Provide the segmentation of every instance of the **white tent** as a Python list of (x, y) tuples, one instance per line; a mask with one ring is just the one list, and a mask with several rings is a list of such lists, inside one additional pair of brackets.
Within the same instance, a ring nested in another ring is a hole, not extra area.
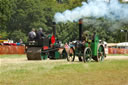
[(128, 47), (128, 42), (124, 42), (122, 43), (118, 43), (117, 46), (121, 46)]
[(128, 2), (128, 0), (121, 0), (124, 2)]

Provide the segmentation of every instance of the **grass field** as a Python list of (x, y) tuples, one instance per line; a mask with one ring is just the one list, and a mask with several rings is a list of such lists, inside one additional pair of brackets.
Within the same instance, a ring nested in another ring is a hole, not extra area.
[(95, 62), (85, 63), (74, 61), (76, 62), (68, 62), (65, 60), (54, 60), (36, 61), (27, 61), (25, 55), (4, 55), (0, 56), (1, 61), (0, 62), (0, 85), (128, 85), (128, 60), (118, 60), (114, 59), (114, 60), (109, 59), (102, 62)]
[(128, 54), (108, 54), (110, 55), (106, 55), (109, 56), (128, 56)]

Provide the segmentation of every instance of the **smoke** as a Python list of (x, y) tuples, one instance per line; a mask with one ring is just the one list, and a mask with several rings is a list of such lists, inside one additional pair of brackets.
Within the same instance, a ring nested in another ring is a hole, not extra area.
[(98, 18), (103, 17), (106, 19), (117, 20), (128, 20), (128, 4), (119, 4), (121, 3), (117, 1), (119, 0), (110, 0), (110, 2), (106, 2), (105, 0), (88, 0), (88, 3), (84, 2), (82, 2), (82, 6), (81, 7), (77, 7), (71, 10), (67, 10), (62, 13), (58, 12), (54, 15), (54, 19), (56, 22), (57, 23), (62, 22), (67, 23), (65, 22), (71, 21), (69, 22), (77, 21), (81, 18), (92, 17)]

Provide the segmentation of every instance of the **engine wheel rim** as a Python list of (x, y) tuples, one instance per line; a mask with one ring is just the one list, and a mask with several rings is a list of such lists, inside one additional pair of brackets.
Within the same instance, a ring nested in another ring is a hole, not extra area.
[(92, 58), (92, 53), (91, 48), (87, 47), (86, 49), (85, 47), (84, 54), (83, 58), (84, 62), (90, 62)]

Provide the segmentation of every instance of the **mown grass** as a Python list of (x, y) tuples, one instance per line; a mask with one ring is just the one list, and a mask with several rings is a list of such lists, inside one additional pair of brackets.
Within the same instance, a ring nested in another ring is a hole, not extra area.
[[(22, 54), (21, 55), (15, 54), (16, 55), (11, 54), (13, 55), (0, 55), (0, 58), (26, 58), (26, 55)], [(128, 56), (128, 54), (109, 54), (106, 56)]]
[(19, 54), (14, 54), (16, 55), (12, 54), (11, 55), (10, 54), (6, 55), (0, 55), (0, 58), (23, 58), (24, 57), (25, 59), (26, 55), (22, 54), (18, 55)]
[(37, 61), (33, 62), (29, 61), (25, 61), (25, 63), (5, 63), (1, 64), (0, 69), (0, 85), (128, 85), (128, 60), (106, 60), (103, 62), (92, 62), (88, 63), (76, 62), (67, 62), (66, 60), (58, 61), (54, 61), (52, 60), (51, 62), (46, 60), (47, 61)]
[(128, 56), (128, 54), (109, 54), (106, 56)]

